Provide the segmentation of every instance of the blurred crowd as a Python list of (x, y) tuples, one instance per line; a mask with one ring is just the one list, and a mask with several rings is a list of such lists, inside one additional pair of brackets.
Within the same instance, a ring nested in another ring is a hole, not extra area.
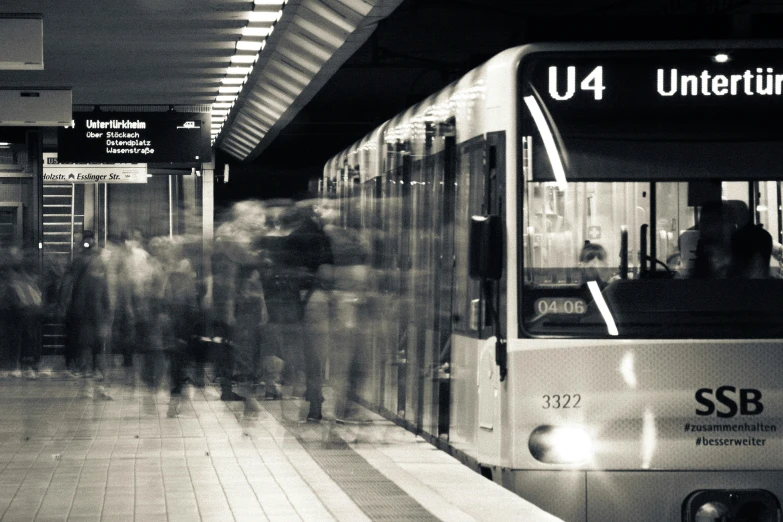
[(343, 399), (364, 378), (360, 336), (356, 331), (361, 310), (366, 250), (358, 237), (331, 222), (333, 214), (318, 201), (247, 201), (235, 204), (216, 228), (213, 251), (204, 256), (201, 236), (145, 237), (136, 229), (99, 247), (88, 231), (68, 264), (45, 263), (43, 274), (37, 271), (36, 251), (28, 255), (17, 247), (0, 250), (0, 321), (5, 335), (0, 336), (0, 376), (35, 378), (52, 370), (41, 366), (41, 328), (45, 322), (64, 326), (65, 369), (67, 377), (93, 380), (96, 398), (111, 400), (112, 379), (123, 379), (126, 385), (168, 386), (171, 393), (170, 415), (178, 414), (179, 399), (186, 385), (202, 387), (212, 382), (220, 386), (222, 400), (239, 401), (247, 399), (234, 390), (238, 382), (255, 398), (276, 400), (288, 394), (304, 398), (309, 403), (308, 420), (320, 420), (326, 353), (329, 345), (330, 376)]

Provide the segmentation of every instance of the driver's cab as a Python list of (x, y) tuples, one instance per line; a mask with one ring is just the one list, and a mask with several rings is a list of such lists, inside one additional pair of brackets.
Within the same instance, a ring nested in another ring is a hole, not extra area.
[[(590, 311), (601, 298), (621, 325), (623, 319), (637, 335), (669, 336), (658, 329), (665, 322), (700, 323), (707, 329), (738, 314), (775, 313), (780, 309), (772, 302), (783, 289), (761, 282), (748, 283), (748, 279), (763, 277), (782, 282), (780, 261), (782, 250), (781, 181), (727, 181), (710, 179), (685, 181), (569, 182), (566, 190), (560, 190), (554, 183), (529, 181), (526, 189), (522, 316), (527, 333), (552, 334), (570, 332), (591, 323)], [(767, 269), (748, 269), (756, 250), (767, 251)], [(655, 323), (656, 333), (646, 330), (649, 322)], [(596, 315), (597, 324), (603, 326), (602, 316)]]

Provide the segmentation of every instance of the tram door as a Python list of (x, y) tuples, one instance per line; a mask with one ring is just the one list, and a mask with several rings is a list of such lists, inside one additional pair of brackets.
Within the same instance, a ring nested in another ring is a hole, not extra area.
[(400, 293), (400, 326), (398, 346), (400, 356), (398, 370), (398, 410), (404, 411), (406, 420), (418, 419), (418, 351), (417, 347), (421, 328), (418, 322), (417, 309), (419, 305), (416, 300), (415, 291), (416, 272), (413, 266), (413, 256), (416, 248), (412, 243), (415, 233), (415, 217), (413, 207), (411, 184), (413, 163), (407, 143), (397, 149), (400, 159), (397, 182), (400, 199), (400, 240), (398, 265), (400, 277), (399, 287)]
[(415, 375), (415, 362), (410, 359), (416, 353), (409, 348), (416, 336), (412, 306), (408, 290), (410, 279), (410, 225), (411, 219), (410, 196), (411, 162), (409, 142), (390, 144), (387, 184), (388, 188), (387, 207), (388, 238), (386, 247), (390, 249), (387, 260), (389, 297), (393, 303), (393, 318), (389, 323), (398, 325), (396, 331), (392, 332), (390, 337), (392, 352), (389, 358), (394, 385), (392, 391), (391, 403), (396, 405), (395, 411), (399, 417), (409, 419), (414, 412), (409, 403), (409, 399), (416, 396), (410, 393), (410, 382)]
[(431, 355), (432, 350), (431, 335), (433, 331), (432, 274), (428, 269), (432, 261), (431, 224), (432, 209), (428, 197), (431, 193), (431, 158), (428, 149), (422, 157), (413, 157), (408, 195), (409, 202), (406, 206), (410, 213), (409, 224), (409, 274), (407, 278), (408, 297), (412, 311), (411, 324), (414, 329), (410, 351), (415, 370), (413, 377), (409, 379), (409, 399), (417, 430), (431, 431), (432, 412), (425, 407), (430, 405), (424, 398), (432, 395), (431, 378)]
[(435, 428), (431, 433), (447, 440), (449, 435), (451, 392), (451, 349), (450, 345), (452, 330), (455, 256), (454, 241), (454, 224), (456, 201), (456, 140), (453, 120), (438, 127), (436, 136), (443, 140), (443, 149), (439, 160), (435, 164), (433, 184), (433, 194), (434, 208), (436, 213), (433, 239), (435, 259), (434, 297), (435, 323), (435, 349), (432, 355), (433, 369), (432, 409), (434, 414)]
[(402, 167), (401, 156), (401, 143), (387, 144), (385, 174), (382, 181), (382, 195), (378, 211), (381, 216), (378, 241), (374, 250), (378, 256), (374, 263), (378, 270), (379, 298), (384, 311), (382, 319), (379, 325), (380, 349), (384, 363), (381, 381), (383, 393), (383, 406), (400, 417), (405, 417), (405, 401), (407, 369), (406, 349), (406, 325), (401, 321), (400, 282), (401, 206)]
[(444, 439), (448, 437), (450, 394), (450, 339), (452, 328), (452, 309), (454, 252), (455, 164), (455, 141), (452, 123), (438, 125), (429, 122), (426, 126), (426, 141), (423, 155), (412, 158), (405, 207), (409, 213), (406, 222), (408, 247), (407, 302), (412, 303), (408, 340), (409, 375), (407, 393), (409, 416), (419, 430)]

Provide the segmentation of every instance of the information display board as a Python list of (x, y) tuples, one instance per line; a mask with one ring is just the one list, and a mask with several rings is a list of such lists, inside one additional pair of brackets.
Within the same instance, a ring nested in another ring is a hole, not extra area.
[(61, 161), (67, 163), (151, 163), (186, 162), (207, 162), (211, 160), (210, 130), (212, 116), (207, 113), (169, 112), (75, 112), (73, 116), (74, 126), (58, 130), (58, 154)]

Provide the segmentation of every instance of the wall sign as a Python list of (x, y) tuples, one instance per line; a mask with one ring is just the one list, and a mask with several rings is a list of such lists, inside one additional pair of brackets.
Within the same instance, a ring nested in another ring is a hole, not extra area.
[(109, 183), (113, 184), (124, 183), (147, 183), (147, 164), (88, 164), (58, 163), (58, 153), (43, 153), (43, 183), (64, 183), (68, 184), (91, 183)]
[(58, 152), (60, 160), (64, 162), (95, 163), (155, 163), (178, 162), (209, 162), (211, 158), (210, 131), (211, 114), (205, 113), (159, 112), (73, 112), (74, 127), (63, 128), (58, 130)]

